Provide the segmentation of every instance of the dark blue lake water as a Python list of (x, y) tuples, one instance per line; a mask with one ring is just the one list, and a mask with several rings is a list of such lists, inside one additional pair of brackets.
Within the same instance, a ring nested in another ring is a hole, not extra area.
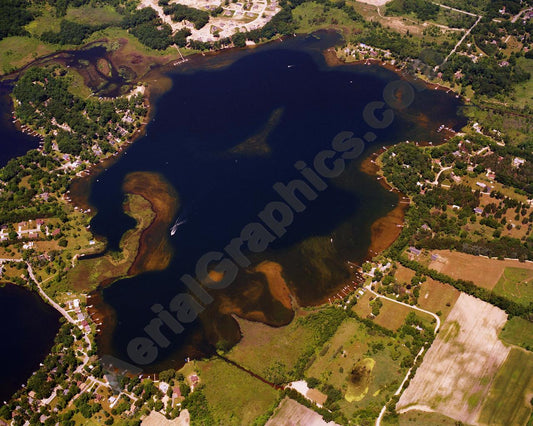
[[(283, 267), (283, 276), (300, 304), (307, 305), (323, 300), (351, 276), (347, 261), (359, 263), (365, 258), (370, 242), (370, 227), (375, 220), (384, 216), (396, 206), (399, 197), (382, 187), (376, 179), (359, 171), (360, 160), (385, 145), (405, 140), (440, 141), (436, 129), (443, 123), (459, 129), (465, 121), (457, 116), (458, 100), (441, 91), (427, 90), (417, 91), (411, 107), (397, 114), (392, 124), (384, 129), (373, 129), (364, 122), (361, 112), (369, 102), (383, 100), (383, 89), (391, 81), (400, 80), (398, 75), (381, 67), (364, 65), (327, 67), (320, 52), (334, 41), (324, 34), (320, 40), (313, 37), (297, 38), (247, 51), (194, 60), (171, 74), (174, 87), (157, 100), (154, 118), (148, 127), (146, 136), (137, 141), (119, 161), (102, 174), (92, 187), (91, 202), (99, 211), (92, 223), (93, 232), (107, 237), (111, 249), (117, 248), (121, 237), (135, 222), (121, 211), (124, 195), (121, 188), (125, 176), (132, 171), (157, 171), (176, 188), (180, 201), (179, 217), (187, 219), (171, 239), (175, 253), (170, 266), (162, 272), (152, 272), (116, 282), (102, 291), (103, 302), (112, 312), (99, 343), (102, 352), (108, 352), (130, 362), (125, 349), (132, 338), (145, 335), (143, 328), (156, 316), (149, 308), (156, 302), (168, 308), (169, 301), (186, 287), (178, 280), (185, 273), (194, 274), (197, 260), (207, 251), (222, 250), (271, 201), (281, 198), (272, 188), (275, 182), (285, 183), (302, 177), (293, 165), (300, 160), (312, 165), (317, 152), (331, 148), (331, 141), (340, 131), (352, 131), (359, 137), (371, 130), (377, 134), (376, 142), (368, 143), (362, 156), (349, 163), (341, 176), (327, 181), (328, 187), (298, 215), (284, 236), (275, 240), (264, 253), (248, 253), (254, 266), (267, 259), (276, 262)], [(230, 313), (259, 318), (272, 325), (287, 324), (294, 314), (272, 296), (264, 276), (249, 269), (241, 270), (235, 282), (227, 289), (210, 291), (215, 301), (179, 335), (164, 331), (172, 342), (168, 348), (159, 350), (157, 358), (145, 371), (180, 365), (185, 357), (212, 354), (218, 341), (233, 343), (239, 339), (239, 330)]]
[(0, 337), (2, 344), (0, 355), (0, 402), (7, 401), (14, 392), (18, 390), (39, 367), (39, 363), (42, 362), (52, 347), (54, 337), (59, 329), (59, 313), (53, 308), (42, 300), (38, 295), (18, 286), (7, 284), (0, 288)]
[(12, 105), (11, 100), (8, 95), (9, 88), (2, 84), (0, 87), (0, 167), (4, 166), (12, 158), (20, 156), (24, 154), (31, 149), (37, 148), (39, 144), (39, 139), (21, 132), (16, 128), (12, 121)]

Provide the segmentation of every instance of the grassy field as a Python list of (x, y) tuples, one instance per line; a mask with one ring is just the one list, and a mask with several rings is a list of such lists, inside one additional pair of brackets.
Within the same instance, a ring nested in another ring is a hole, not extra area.
[(278, 400), (278, 391), (236, 367), (220, 359), (214, 359), (207, 361), (196, 362), (199, 372), (200, 382), (205, 386), (203, 391), (207, 399), (210, 411), (217, 424), (232, 425), (251, 425), (255, 419), (269, 410)]
[(418, 298), (418, 306), (428, 311), (436, 313), (441, 312), (440, 318), (444, 320), (452, 309), (460, 294), (460, 292), (450, 285), (441, 283), (430, 278), (427, 278), (427, 280), (421, 284), (420, 290), (420, 294)]
[(412, 270), (401, 265), (398, 265), (396, 273), (394, 275), (395, 278), (399, 283), (408, 284), (412, 281), (411, 280), (415, 275), (415, 271)]
[(313, 2), (306, 2), (296, 7), (292, 12), (296, 24), (297, 24), (297, 33), (308, 33), (323, 28), (329, 28), (334, 27), (353, 30), (354, 29), (362, 27), (360, 23), (356, 23), (349, 18), (346, 13), (336, 8), (330, 8), (325, 12), (324, 5)]
[(96, 7), (85, 5), (84, 6), (68, 9), (65, 19), (87, 25), (94, 25), (94, 23), (110, 25), (118, 24), (122, 21), (123, 17), (117, 12), (113, 6), (107, 5)]
[[(408, 314), (413, 310), (406, 306), (381, 298), (383, 305), (380, 310), (380, 313), (376, 317), (374, 321), (379, 325), (388, 329), (395, 331), (403, 325)], [(417, 316), (428, 324), (431, 324), (433, 318), (427, 314), (417, 311), (416, 312)]]
[[(412, 309), (406, 306), (381, 298), (382, 304), (383, 304), (378, 315), (374, 319), (375, 323), (390, 330), (395, 331), (403, 325), (407, 316), (412, 310)], [(367, 291), (364, 295), (360, 297), (353, 309), (360, 317), (365, 318), (372, 312), (371, 304), (371, 298), (373, 301), (376, 297)], [(426, 314), (417, 311), (416, 313), (422, 320), (426, 320), (429, 325), (433, 318)]]
[(365, 294), (360, 297), (359, 298), (356, 305), (352, 308), (357, 315), (358, 315), (362, 318), (367, 318), (367, 317), (371, 312), (370, 299), (373, 298), (373, 294), (366, 290)]
[[(456, 420), (450, 418), (439, 413), (435, 413), (420, 411), (413, 410), (400, 415), (397, 422), (389, 424), (398, 424), (401, 426), (409, 426), (413, 425), (420, 426), (456, 426), (457, 424)], [(386, 425), (390, 423), (384, 422), (382, 423)]]
[(506, 267), (500, 279), (493, 290), (495, 294), (505, 297), (527, 306), (531, 302), (533, 302), (533, 270), (513, 267)]
[(12, 37), (8, 37), (0, 41), (0, 74), (5, 74), (25, 65), (36, 58), (53, 52), (59, 49), (59, 45), (46, 44), (35, 38), (14, 36)]
[[(521, 108), (525, 107), (527, 104), (531, 105), (531, 101), (533, 100), (533, 79), (531, 78), (525, 82), (515, 85), (515, 91), (510, 97), (511, 102)], [(533, 76), (533, 59), (528, 59), (524, 57), (519, 57), (517, 60), (517, 64), (525, 71), (531, 73)]]
[[(150, 56), (170, 56), (169, 61), (173, 58), (177, 59), (179, 56), (177, 49), (174, 47), (169, 47), (165, 50), (157, 50), (149, 48), (143, 44), (135, 37), (124, 29), (116, 27), (109, 27), (105, 29), (94, 33), (85, 40), (88, 42), (105, 38), (111, 39), (112, 40), (122, 38), (128, 41), (126, 47), (129, 51)], [(180, 49), (180, 50), (184, 56), (191, 52), (186, 49)]]
[(523, 347), (527, 349), (533, 349), (533, 323), (522, 318), (518, 317), (512, 317), (505, 325), (500, 334), (500, 338), (505, 342), (511, 344)]
[(227, 355), (228, 358), (260, 375), (269, 376), (269, 372), (276, 367), (282, 375), (292, 369), (300, 357), (309, 346), (313, 336), (313, 330), (298, 323), (297, 319), (309, 316), (312, 311), (302, 311), (297, 313), (295, 319), (289, 325), (282, 327), (271, 327), (261, 323), (248, 321), (237, 317), (243, 338)]
[(533, 353), (519, 349), (513, 348), (504, 364), (496, 376), (482, 409), (479, 420), (483, 424), (516, 425), (522, 425), (526, 423), (530, 416), (531, 412), (531, 405), (529, 402), (533, 393)]
[[(409, 353), (406, 347), (394, 338), (369, 329), (361, 322), (350, 317), (342, 323), (335, 334), (326, 344), (314, 360), (306, 373), (306, 377), (315, 377), (323, 383), (329, 384), (340, 390), (345, 398), (338, 402), (343, 412), (349, 419), (356, 410), (363, 408), (375, 409), (382, 406), (396, 389), (401, 381), (405, 372), (400, 366), (401, 360)], [(364, 366), (366, 373), (357, 381), (351, 379), (351, 373), (358, 367)]]

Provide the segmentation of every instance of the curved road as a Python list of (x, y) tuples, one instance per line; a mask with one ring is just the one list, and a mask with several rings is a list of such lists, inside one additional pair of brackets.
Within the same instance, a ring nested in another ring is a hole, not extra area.
[[(436, 324), (434, 332), (436, 334), (440, 328), (441, 324), (441, 320), (437, 315), (432, 312), (423, 309), (416, 306), (407, 304), (380, 294), (371, 289), (370, 285), (365, 288), (377, 297), (383, 298), (390, 301), (427, 314), (432, 316), (436, 320)], [(411, 373), (413, 367), (411, 367), (406, 374), (402, 382), (394, 394), (395, 397), (400, 394), (402, 390), (405, 383), (409, 377)], [(385, 404), (382, 408), (378, 417), (375, 424), (377, 426), (381, 426), (381, 421), (385, 413), (387, 408)], [(422, 355), (425, 349), (423, 346), (417, 355), (414, 360), (413, 365), (414, 366), (419, 357)]]

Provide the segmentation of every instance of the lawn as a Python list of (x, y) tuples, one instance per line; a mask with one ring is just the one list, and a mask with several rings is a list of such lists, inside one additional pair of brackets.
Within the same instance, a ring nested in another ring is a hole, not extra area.
[(220, 359), (210, 359), (212, 360), (197, 362), (196, 364), (199, 370), (198, 374), (201, 382), (204, 386), (203, 391), (209, 404), (209, 409), (216, 423), (227, 425), (251, 425), (255, 419), (265, 413), (278, 402), (279, 393), (275, 389), (236, 367)]
[(533, 323), (522, 318), (518, 317), (512, 317), (505, 325), (500, 334), (500, 338), (505, 342), (510, 344), (517, 345), (530, 350), (533, 349)]
[(531, 302), (533, 302), (533, 270), (513, 267), (506, 267), (500, 279), (492, 291), (496, 294), (514, 301), (520, 304), (527, 306)]
[(531, 405), (525, 401), (530, 399), (533, 392), (533, 353), (525, 351), (521, 349), (513, 348), (502, 367), (498, 372), (483, 406), (479, 419), (481, 424), (520, 425), (524, 425), (530, 417), (531, 411)]

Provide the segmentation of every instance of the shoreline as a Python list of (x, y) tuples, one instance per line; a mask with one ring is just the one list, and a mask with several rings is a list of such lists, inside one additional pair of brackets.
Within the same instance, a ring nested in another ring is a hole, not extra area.
[[(375, 159), (383, 150), (368, 155), (359, 166), (360, 170), (369, 175), (377, 178), (385, 189), (397, 193), (399, 198), (398, 203), (390, 212), (372, 223), (370, 243), (363, 261), (352, 271), (348, 287), (355, 287), (351, 281), (358, 278), (358, 273), (363, 262), (380, 254), (396, 241), (401, 232), (404, 223), (405, 213), (409, 205), (408, 198), (390, 185), (380, 172), (380, 167), (375, 163)], [(90, 190), (93, 181), (100, 173), (113, 164), (124, 154), (129, 145), (137, 140), (145, 134), (147, 126), (153, 118), (156, 109), (154, 104), (157, 96), (169, 89), (160, 85), (161, 79), (171, 80), (165, 73), (175, 70), (179, 64), (173, 63), (168, 63), (153, 70), (146, 85), (145, 99), (148, 111), (147, 120), (136, 132), (131, 139), (126, 142), (118, 153), (90, 169), (89, 173), (76, 179), (71, 185), (72, 204), (83, 203), (89, 207)], [(130, 276), (142, 273), (141, 260), (149, 249), (147, 241), (152, 235), (154, 229), (151, 224), (142, 231), (139, 242), (139, 247), (135, 259), (126, 276)], [(114, 318), (109, 306), (101, 299), (101, 294), (99, 290), (112, 283), (106, 282), (99, 285), (94, 293), (99, 293), (100, 305), (107, 305), (106, 312), (99, 312), (99, 316), (105, 317), (107, 324), (97, 336), (99, 341), (105, 340), (104, 334), (112, 333)], [(376, 60), (365, 60), (354, 63), (379, 66), (394, 72), (404, 79), (413, 78), (395, 66)], [(334, 47), (323, 51), (328, 67), (355, 64), (342, 62), (334, 52)], [(325, 304), (331, 299), (335, 300), (339, 292), (346, 288), (347, 283), (343, 282), (334, 287), (331, 291), (313, 305), (318, 306)], [(218, 52), (213, 52), (207, 55), (195, 54), (191, 57), (194, 66), (194, 59), (198, 60), (206, 56), (215, 56), (233, 51), (231, 48)], [(298, 304), (296, 296), (290, 291), (281, 298), (286, 306), (293, 300)], [(420, 80), (429, 89), (452, 90), (439, 85)], [(249, 315), (245, 315), (246, 319), (254, 321)], [(92, 215), (96, 214), (95, 209), (91, 207)], [(259, 317), (255, 320), (263, 322)], [(154, 222), (158, 219), (156, 214)], [(137, 193), (145, 198), (142, 193)]]

